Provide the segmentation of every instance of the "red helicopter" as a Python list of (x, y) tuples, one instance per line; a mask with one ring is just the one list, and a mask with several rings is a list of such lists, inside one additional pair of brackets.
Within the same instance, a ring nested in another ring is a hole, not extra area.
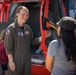
[[(27, 20), (27, 24), (29, 24), (32, 29), (34, 33), (35, 38), (36, 37), (40, 35), (39, 34), (42, 36), (42, 40), (40, 44), (40, 47), (43, 52), (40, 54), (36, 54), (35, 52), (39, 47), (39, 45), (35, 46), (31, 46), (32, 57), (31, 60), (32, 64), (31, 67), (31, 71), (32, 75), (50, 75), (50, 74), (45, 67), (45, 61), (48, 48), (47, 47), (45, 43), (46, 37), (46, 30), (51, 30), (52, 28), (55, 36), (57, 30), (56, 26), (56, 22), (59, 21), (60, 18), (66, 15), (69, 15), (69, 13), (68, 13), (70, 9), (69, 8), (68, 9), (69, 5), (68, 3), (72, 0), (0, 0), (0, 26), (2, 25), (3, 28), (6, 24), (6, 28), (7, 26), (8, 25), (14, 21), (15, 13), (16, 8), (21, 5), (26, 6), (30, 11), (30, 17), (28, 21)], [(31, 20), (32, 18), (32, 22)]]

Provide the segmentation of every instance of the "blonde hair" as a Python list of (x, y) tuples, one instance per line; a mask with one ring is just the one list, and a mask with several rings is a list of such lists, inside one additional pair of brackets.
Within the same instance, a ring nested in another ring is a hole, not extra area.
[(21, 9), (25, 9), (28, 13), (29, 12), (28, 8), (27, 8), (24, 6), (19, 6), (16, 11), (16, 13), (19, 13)]

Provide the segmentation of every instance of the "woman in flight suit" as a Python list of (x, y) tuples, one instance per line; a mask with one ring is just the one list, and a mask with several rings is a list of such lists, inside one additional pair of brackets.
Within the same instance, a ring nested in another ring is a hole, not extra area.
[(29, 11), (26, 7), (22, 6), (18, 7), (18, 8), (16, 12), (16, 17), (17, 17), (16, 21), (7, 27), (5, 37), (5, 45), (6, 51), (8, 58), (9, 62), (8, 75), (31, 75), (31, 57), (30, 48), (30, 44), (34, 44), (33, 45), (37, 44), (41, 41), (41, 37), (39, 38), (35, 38), (33, 37), (33, 33), (29, 25), (28, 25), (24, 23), (28, 20), (29, 16)]

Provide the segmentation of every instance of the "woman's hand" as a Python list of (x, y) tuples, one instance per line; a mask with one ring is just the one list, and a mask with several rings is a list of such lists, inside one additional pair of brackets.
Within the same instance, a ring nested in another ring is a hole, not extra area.
[(9, 61), (9, 65), (10, 69), (14, 72), (16, 70), (15, 63), (13, 61)]

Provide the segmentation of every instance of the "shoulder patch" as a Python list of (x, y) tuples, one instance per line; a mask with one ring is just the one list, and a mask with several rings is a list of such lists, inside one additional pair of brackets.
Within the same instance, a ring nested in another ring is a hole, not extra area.
[(6, 30), (6, 35), (10, 34), (10, 30), (8, 30), (10, 29)]

